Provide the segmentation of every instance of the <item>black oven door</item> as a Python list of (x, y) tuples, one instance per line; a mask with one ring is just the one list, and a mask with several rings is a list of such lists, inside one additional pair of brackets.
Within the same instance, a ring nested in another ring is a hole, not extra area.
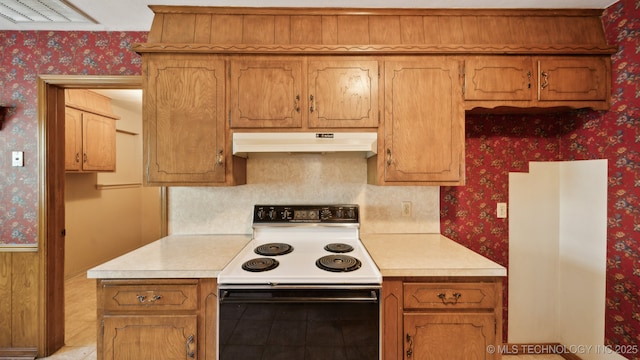
[(218, 338), (219, 360), (289, 360), (293, 359), (368, 360), (379, 359), (380, 317), (379, 288), (347, 289), (279, 288), (266, 288), (264, 289), (221, 289), (219, 295)]

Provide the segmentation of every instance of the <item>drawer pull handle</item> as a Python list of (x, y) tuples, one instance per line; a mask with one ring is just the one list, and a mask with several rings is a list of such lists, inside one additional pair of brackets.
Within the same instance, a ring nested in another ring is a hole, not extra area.
[(195, 358), (195, 347), (194, 345), (195, 339), (194, 335), (190, 335), (187, 340), (186, 345), (186, 353), (189, 358)]
[(153, 303), (161, 299), (163, 297), (160, 295), (155, 295), (151, 298), (149, 299), (148, 300), (146, 295), (137, 295), (137, 298), (140, 303), (145, 303), (145, 302), (149, 303)]
[(410, 335), (408, 334), (406, 334), (406, 340), (409, 344), (409, 347), (407, 351), (406, 352), (407, 358), (411, 358), (412, 356), (413, 350), (413, 341)]
[(441, 300), (443, 304), (457, 304), (458, 301), (462, 295), (461, 293), (456, 292), (454, 293), (453, 293), (451, 297), (447, 297), (445, 293), (440, 293), (437, 295)]

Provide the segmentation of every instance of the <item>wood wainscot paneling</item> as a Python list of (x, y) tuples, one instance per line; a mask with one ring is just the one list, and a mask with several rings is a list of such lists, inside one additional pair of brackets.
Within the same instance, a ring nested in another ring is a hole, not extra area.
[(39, 254), (35, 252), (0, 252), (0, 359), (34, 359), (37, 354), (38, 336), (39, 280)]

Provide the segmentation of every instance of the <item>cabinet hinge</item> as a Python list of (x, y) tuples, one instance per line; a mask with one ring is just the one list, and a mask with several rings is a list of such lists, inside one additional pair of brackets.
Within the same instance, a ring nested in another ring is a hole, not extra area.
[(66, 235), (66, 229), (62, 229), (61, 234), (62, 237), (65, 237)]
[(381, 123), (381, 113), (379, 109), (378, 111), (378, 125), (382, 124)]
[(228, 116), (228, 124), (230, 128), (231, 125), (231, 112), (229, 109)]
[(104, 335), (104, 320), (101, 321), (100, 337), (103, 337)]

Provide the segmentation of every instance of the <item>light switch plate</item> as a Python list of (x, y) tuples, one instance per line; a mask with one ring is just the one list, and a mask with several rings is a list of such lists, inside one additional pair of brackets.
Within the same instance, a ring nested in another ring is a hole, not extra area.
[(507, 218), (507, 203), (503, 203), (503, 202), (501, 203), (497, 203), (497, 207), (496, 211), (497, 215), (497, 218)]
[(12, 154), (12, 166), (15, 167), (20, 167), (24, 166), (24, 160), (23, 156), (24, 152), (22, 151), (13, 151)]

